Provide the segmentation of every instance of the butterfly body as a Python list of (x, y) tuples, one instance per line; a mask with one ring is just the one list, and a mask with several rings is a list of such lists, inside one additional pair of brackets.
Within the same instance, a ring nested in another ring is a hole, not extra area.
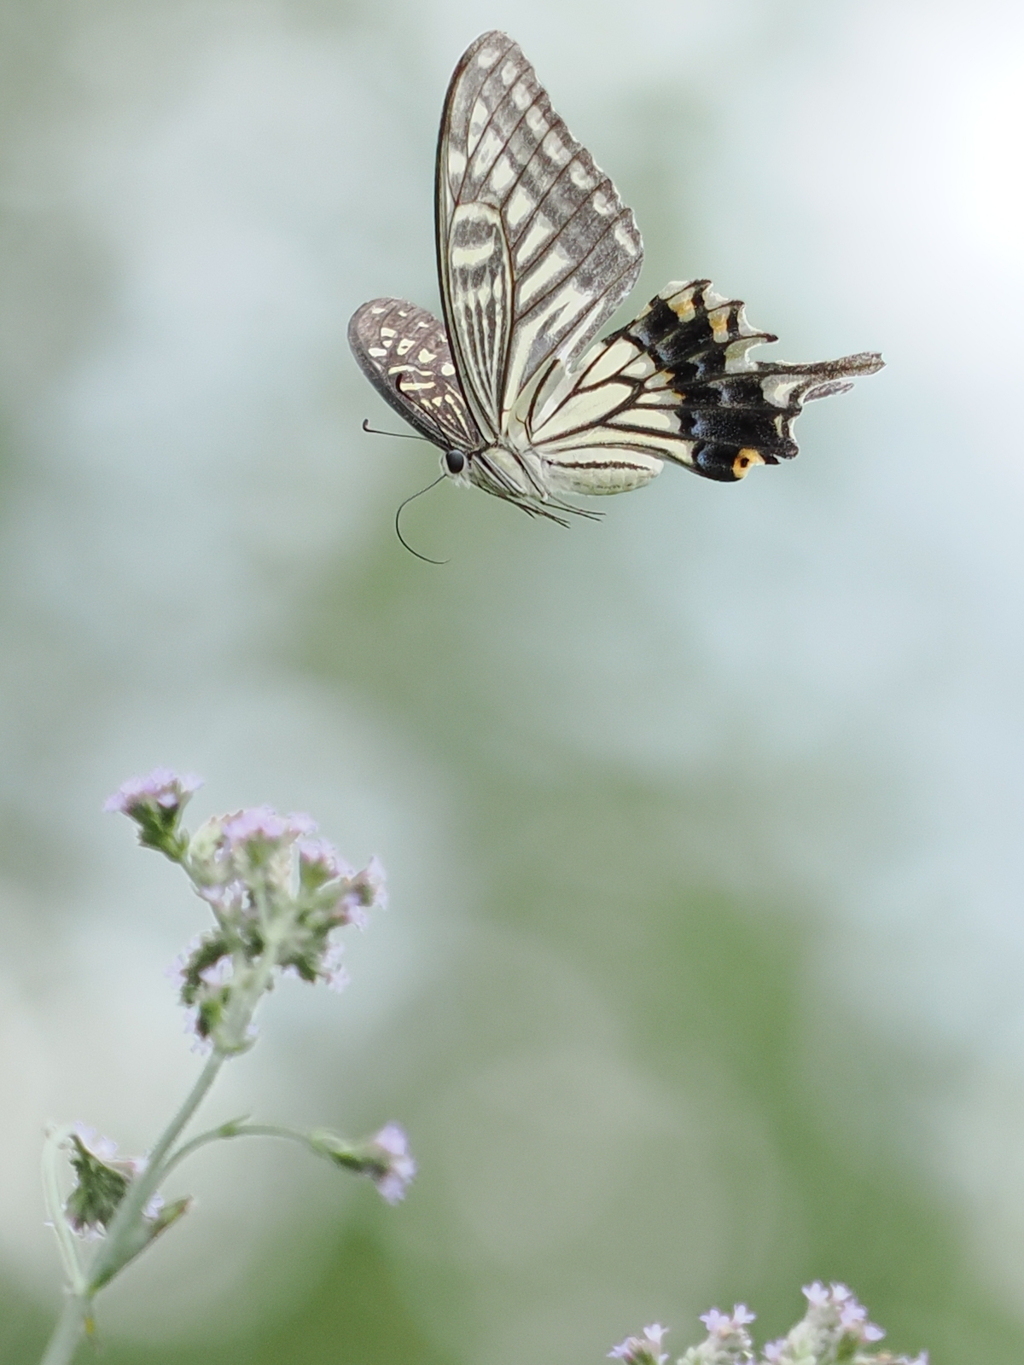
[(656, 476), (667, 460), (719, 481), (735, 482), (754, 464), (775, 464), (798, 453), (790, 429), (804, 402), (849, 388), (849, 379), (881, 368), (881, 358), (871, 352), (807, 365), (752, 361), (749, 350), (777, 338), (749, 327), (741, 303), (718, 296), (706, 280), (670, 283), (631, 323), (597, 343), (594, 338), (635, 284), (642, 262), (642, 242), (630, 209), (557, 115), (518, 46), (502, 32), (482, 34), (464, 55), (451, 78), (439, 135), (435, 200), (438, 268), (444, 321), (404, 300), (376, 299), (356, 310), (348, 331), (357, 362), (387, 402), (442, 453), (442, 470), (455, 482), (478, 487), (531, 513), (561, 521), (563, 511), (595, 516), (562, 500), (567, 496), (613, 494), (638, 488)]

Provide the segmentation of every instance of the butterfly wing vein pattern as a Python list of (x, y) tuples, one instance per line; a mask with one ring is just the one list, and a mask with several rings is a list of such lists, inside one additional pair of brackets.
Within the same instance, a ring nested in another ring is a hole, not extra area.
[(472, 450), (481, 444), (481, 436), (471, 417), (459, 384), (444, 325), (426, 310), (403, 300), (382, 298), (361, 305), (349, 323), (349, 343), (361, 368), (384, 399), (422, 436), (444, 449)]
[(669, 284), (634, 321), (591, 349), (575, 373), (552, 371), (552, 385), (536, 390), (522, 417), (527, 441), (558, 465), (593, 448), (610, 448), (685, 465), (714, 480), (735, 481), (754, 464), (775, 464), (798, 454), (790, 429), (805, 402), (850, 388), (849, 378), (878, 370), (880, 357), (866, 352), (834, 361), (802, 365), (751, 361), (749, 350), (777, 338), (749, 327), (742, 303), (718, 297), (707, 280)]
[(637, 281), (643, 248), (635, 220), (611, 183), (559, 117), (518, 46), (506, 34), (490, 31), (471, 44), (452, 76), (441, 119), (435, 182), (437, 260), (444, 321), (402, 300), (377, 299), (357, 310), (348, 333), (359, 365), (392, 407), (448, 456), (456, 450), (466, 458), (441, 464), (447, 473), (543, 516), (579, 510), (561, 500), (564, 495), (616, 493), (646, 484), (669, 460), (717, 481), (736, 481), (754, 464), (774, 464), (797, 454), (791, 427), (805, 402), (849, 389), (851, 379), (882, 367), (874, 352), (805, 365), (751, 359), (750, 349), (777, 339), (748, 325), (742, 303), (716, 295), (708, 280), (670, 283), (633, 322), (597, 343), (595, 338)]
[[(440, 125), (436, 186), (437, 240), (445, 313), (464, 380), (480, 407), (477, 419), (497, 437), (505, 428), (511, 408), (554, 354), (570, 366), (634, 286), (642, 261), (642, 243), (631, 212), (623, 205), (613, 185), (551, 107), (550, 101), (518, 46), (501, 33), (484, 34), (467, 50), (451, 81)], [(479, 318), (493, 338), (487, 355), (482, 355), (473, 332)]]

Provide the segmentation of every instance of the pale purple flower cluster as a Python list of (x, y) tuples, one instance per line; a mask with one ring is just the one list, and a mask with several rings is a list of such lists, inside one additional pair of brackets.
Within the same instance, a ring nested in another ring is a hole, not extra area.
[(293, 877), (293, 845), (316, 828), (314, 820), (303, 814), (280, 815), (267, 804), (210, 819), (194, 835), (188, 849), (187, 868), (198, 891), (214, 908), (229, 911), (255, 889), (291, 892)]
[(828, 1288), (816, 1281), (802, 1290), (808, 1301), (808, 1317), (817, 1319), (825, 1327), (837, 1327), (844, 1335), (854, 1338), (858, 1343), (869, 1344), (881, 1340), (885, 1334), (881, 1328), (867, 1320), (867, 1311), (846, 1286), (840, 1283), (833, 1283)]
[(372, 1174), (373, 1181), (382, 1197), (391, 1205), (403, 1200), (410, 1184), (416, 1173), (416, 1163), (410, 1152), (406, 1133), (397, 1123), (389, 1122), (371, 1140), (371, 1148), (382, 1157), (381, 1168)]
[(667, 1353), (661, 1353), (662, 1339), (667, 1329), (660, 1324), (656, 1323), (644, 1327), (642, 1337), (632, 1336), (628, 1337), (607, 1353), (608, 1357), (625, 1361), (629, 1365), (665, 1365), (668, 1359)]
[(297, 905), (331, 920), (331, 927), (352, 923), (363, 929), (367, 921), (366, 909), (386, 905), (382, 868), (376, 859), (357, 873), (325, 838), (311, 838), (317, 826), (309, 815), (294, 813), (283, 817), (266, 804), (209, 820), (195, 835), (190, 846), (187, 867), (200, 894), (223, 916), (241, 910), (257, 889), (293, 899)]
[[(827, 1287), (816, 1281), (802, 1290), (809, 1305), (805, 1317), (786, 1336), (766, 1345), (763, 1356), (768, 1365), (802, 1365), (808, 1361), (835, 1360), (837, 1352), (852, 1361), (869, 1361), (878, 1357), (862, 1353), (858, 1348), (870, 1348), (884, 1337), (885, 1331), (867, 1319), (867, 1311), (844, 1284), (833, 1283)], [(911, 1361), (906, 1357), (884, 1357), (893, 1365), (927, 1365), (927, 1353)]]
[(175, 862), (181, 862), (188, 839), (180, 833), (179, 824), (185, 806), (193, 794), (202, 784), (201, 779), (193, 775), (179, 776), (168, 768), (158, 767), (148, 775), (126, 781), (104, 804), (104, 810), (126, 814), (137, 825), (139, 842), (144, 846), (159, 850)]
[(181, 809), (195, 792), (203, 785), (202, 779), (192, 774), (180, 776), (167, 767), (157, 767), (146, 776), (133, 778), (125, 782), (105, 801), (103, 809), (108, 812), (119, 812), (134, 818), (140, 807), (159, 807), (164, 810)]
[[(320, 979), (339, 991), (349, 979), (340, 961), (341, 947), (330, 938), (334, 930), (349, 924), (365, 927), (368, 909), (383, 902), (383, 877), (377, 861), (356, 873), (327, 840), (312, 837), (317, 825), (308, 815), (281, 815), (266, 804), (208, 820), (191, 839), (181, 860), (198, 893), (213, 909), (218, 926), (194, 947), (183, 969), (182, 1002), (194, 1012), (196, 1035), (234, 1051), (245, 1047), (248, 1035), (227, 1037), (225, 1021), (238, 1015), (230, 1008), (236, 981), (244, 983), (246, 968), (264, 960), (269, 947), (274, 956), (270, 966), (310, 983)], [(270, 975), (261, 969), (262, 990), (271, 987)]]
[(298, 813), (281, 816), (267, 804), (244, 809), (230, 816), (222, 817), (221, 826), (227, 847), (237, 854), (244, 849), (259, 849), (262, 845), (274, 849), (283, 843), (291, 843), (296, 839), (315, 830), (316, 824), (309, 815)]
[(370, 860), (366, 868), (358, 875), (356, 880), (360, 882), (360, 889), (364, 897), (362, 904), (385, 910), (388, 906), (388, 896), (384, 869), (375, 854)]
[(249, 1018), (260, 994), (272, 986), (274, 972), (286, 972), (310, 983), (320, 980), (340, 990), (348, 979), (340, 960), (341, 947), (331, 940), (332, 931), (350, 924), (365, 928), (368, 910), (386, 904), (383, 871), (375, 858), (362, 871), (355, 871), (328, 841), (314, 836), (317, 823), (306, 814), (282, 815), (265, 804), (210, 818), (191, 836), (180, 824), (181, 810), (202, 781), (194, 776), (181, 777), (166, 768), (157, 768), (147, 776), (128, 781), (106, 802), (106, 809), (128, 814), (138, 825), (140, 843), (161, 851), (183, 867), (197, 892), (212, 909), (217, 925), (191, 945), (179, 967), (181, 998), (198, 1039), (229, 1053), (243, 1050), (253, 1041)]
[[(786, 1336), (765, 1346), (761, 1365), (832, 1365), (839, 1359), (854, 1365), (929, 1365), (926, 1352), (913, 1359), (876, 1353), (872, 1348), (885, 1334), (867, 1319), (867, 1313), (846, 1286), (836, 1283), (827, 1288), (818, 1281), (802, 1290), (809, 1304), (806, 1315)], [(709, 1334), (703, 1342), (687, 1350), (676, 1365), (754, 1365), (755, 1349), (747, 1328), (756, 1316), (743, 1304), (737, 1304), (730, 1315), (713, 1308), (700, 1317)], [(666, 1365), (668, 1355), (660, 1351), (665, 1330), (659, 1323), (645, 1328), (642, 1337), (629, 1336), (607, 1354), (630, 1365)]]
[(366, 868), (356, 872), (327, 840), (306, 838), (299, 841), (297, 846), (300, 888), (307, 891), (316, 891), (331, 884), (340, 891), (332, 905), (332, 913), (337, 924), (352, 924), (363, 930), (368, 922), (367, 910), (371, 908), (387, 909), (387, 896), (384, 873), (378, 858), (372, 857)]
[(716, 1308), (712, 1308), (700, 1318), (707, 1331), (707, 1337), (704, 1342), (688, 1350), (682, 1358), (680, 1365), (741, 1365), (752, 1360), (753, 1343), (746, 1328), (756, 1317), (744, 1304), (735, 1304), (731, 1314), (727, 1314)]

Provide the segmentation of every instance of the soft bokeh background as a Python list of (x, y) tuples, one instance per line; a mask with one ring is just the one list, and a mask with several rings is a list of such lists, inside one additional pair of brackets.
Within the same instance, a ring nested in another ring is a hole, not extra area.
[[(396, 1117), (409, 1128), (423, 1173), (404, 1207), (385, 1209), (371, 1188), (270, 1144), (202, 1155), (179, 1176), (199, 1207), (107, 1297), (100, 1323), (111, 1365), (596, 1362), (625, 1333), (660, 1317), (678, 1349), (698, 1335), (697, 1312), (745, 1298), (771, 1336), (800, 1314), (799, 1286), (814, 1277), (849, 1280), (900, 1349), (986, 1365), (1024, 1354), (1023, 535), (1018, 322), (1024, 278), (1024, 29), (1016, 4), (933, 0), (651, 0), (281, 1), (6, 0), (1, 11), (0, 486), (0, 1159), (0, 1340), (4, 1362), (34, 1361), (55, 1313), (60, 1278), (38, 1191), (39, 1134), (47, 1119), (85, 1119), (132, 1151), (144, 1149), (197, 1070), (163, 969), (203, 920), (179, 877), (99, 806), (121, 779), (162, 762), (206, 774), (195, 816), (259, 801), (312, 811), (353, 861), (377, 851), (391, 873), (393, 906), (351, 950), (352, 985), (342, 999), (293, 984), (268, 1002), (259, 1049), (233, 1066), (208, 1115), (333, 1125), (358, 1134)], [(393, 509), (437, 468), (430, 448), (360, 433), (359, 420), (387, 416), (346, 352), (346, 318), (364, 298), (394, 292), (435, 307), (431, 205), (435, 125), (451, 66), (476, 33), (499, 25), (519, 39), (564, 115), (635, 209), (648, 246), (639, 302), (669, 279), (708, 274), (799, 360), (880, 347), (889, 369), (800, 420), (801, 460), (726, 489), (675, 471), (568, 533), (446, 486), (408, 509), (405, 533), (447, 567), (424, 566), (395, 542)]]

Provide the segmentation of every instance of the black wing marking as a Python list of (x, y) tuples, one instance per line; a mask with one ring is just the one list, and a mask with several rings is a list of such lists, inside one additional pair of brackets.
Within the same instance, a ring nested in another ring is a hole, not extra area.
[(519, 47), (506, 34), (489, 31), (473, 42), (455, 69), (446, 98), (439, 135), (436, 187), (437, 253), (443, 309), (459, 375), (478, 426), (493, 440), (506, 430), (516, 400), (555, 355), (569, 368), (633, 287), (642, 264), (642, 243), (631, 211), (623, 205), (613, 185), (559, 118)]
[(351, 318), (348, 330), (349, 343), (358, 364), (387, 403), (421, 435), (444, 450), (472, 451), (484, 444), (463, 398), (443, 324), (429, 312), (405, 300), (382, 298), (363, 304)]
[(552, 365), (524, 415), (526, 439), (554, 466), (577, 461), (581, 450), (610, 453), (612, 449), (675, 461), (712, 480), (735, 481), (754, 464), (775, 464), (799, 453), (790, 429), (805, 402), (850, 389), (850, 378), (878, 371), (884, 363), (876, 353), (861, 353), (832, 361), (805, 364), (751, 361), (749, 349), (778, 338), (749, 327), (742, 303), (715, 295), (708, 280), (669, 284), (634, 321), (592, 348), (574, 374)]

